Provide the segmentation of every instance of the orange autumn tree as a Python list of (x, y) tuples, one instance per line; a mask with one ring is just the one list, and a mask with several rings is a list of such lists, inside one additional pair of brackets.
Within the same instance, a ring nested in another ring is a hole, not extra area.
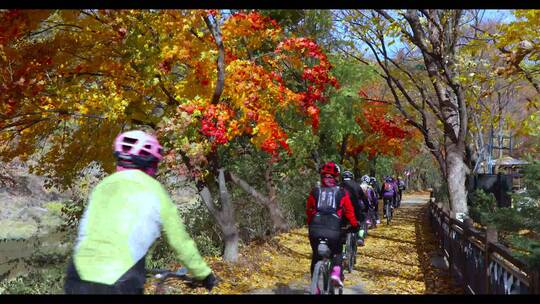
[[(410, 153), (418, 147), (413, 143), (416, 133), (405, 121), (402, 117), (393, 113), (391, 104), (385, 101), (383, 88), (382, 84), (374, 83), (369, 83), (359, 90), (358, 95), (366, 101), (357, 110), (358, 115), (354, 119), (366, 135), (361, 139), (353, 139), (347, 147), (347, 153), (350, 155), (356, 155), (361, 153), (365, 153), (369, 160), (373, 160), (380, 156), (387, 156), (400, 157), (405, 149)], [(372, 172), (373, 175), (374, 168), (371, 168)]]
[[(223, 231), (226, 259), (236, 259), (238, 237), (225, 179), (230, 178), (220, 159), (221, 151), (245, 138), (256, 148), (267, 152), (275, 159), (288, 152), (287, 135), (277, 117), (281, 112), (296, 113), (294, 119), (304, 121), (316, 129), (318, 125), (319, 104), (325, 101), (326, 89), (338, 85), (329, 72), (331, 67), (325, 55), (313, 41), (303, 38), (287, 38), (275, 22), (255, 12), (244, 12), (225, 17), (218, 11), (192, 10), (87, 10), (35, 11), (0, 11), (2, 63), (0, 73), (4, 80), (2, 99), (2, 124), (0, 128), (0, 157), (6, 161), (19, 156), (23, 161), (32, 156), (40, 165), (33, 168), (35, 172), (47, 176), (58, 184), (69, 185), (78, 172), (94, 160), (111, 172), (114, 164), (110, 149), (111, 142), (121, 130), (144, 127), (154, 129), (167, 148), (165, 167), (191, 177), (195, 182), (203, 200)], [(220, 207), (214, 204), (212, 193), (218, 188)]]
[[(314, 130), (318, 128), (319, 103), (326, 101), (325, 92), (329, 86), (337, 86), (336, 80), (328, 73), (331, 67), (325, 55), (313, 41), (303, 38), (285, 38), (281, 30), (274, 21), (255, 12), (237, 13), (226, 20), (220, 28), (216, 25), (211, 26), (214, 35), (209, 36), (210, 41), (218, 46), (218, 56), (221, 51), (225, 60), (222, 69), (218, 63), (217, 76), (215, 69), (204, 69), (199, 76), (202, 80), (213, 79), (216, 84), (210, 94), (180, 101), (180, 106), (163, 131), (172, 145), (180, 145), (182, 153), (177, 154), (171, 153), (167, 159), (169, 163), (183, 174), (190, 173), (197, 181), (202, 194), (206, 184), (214, 178), (209, 168), (219, 169), (224, 179), (226, 175), (255, 199), (267, 207), (275, 230), (287, 230), (287, 224), (273, 195), (266, 196), (232, 172), (225, 173), (218, 155), (220, 146), (226, 148), (237, 139), (248, 138), (255, 147), (270, 154), (274, 161), (278, 159), (280, 151), (291, 152), (287, 143), (287, 136), (276, 117), (285, 111), (298, 113), (294, 117), (312, 125)], [(164, 59), (168, 66), (178, 61), (174, 54), (168, 54)], [(215, 208), (208, 195), (205, 200), (209, 209)], [(220, 69), (224, 71), (223, 79), (220, 83)], [(195, 133), (199, 139), (192, 140)], [(224, 181), (219, 187), (225, 188)]]

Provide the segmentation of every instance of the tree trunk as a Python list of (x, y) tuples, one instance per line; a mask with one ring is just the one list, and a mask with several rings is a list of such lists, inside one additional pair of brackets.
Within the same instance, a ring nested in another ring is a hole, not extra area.
[(340, 164), (343, 165), (345, 155), (346, 151), (346, 149), (349, 137), (350, 134), (345, 134), (342, 140), (340, 152)]
[(238, 230), (235, 224), (234, 209), (231, 202), (224, 175), (224, 169), (220, 167), (218, 178), (219, 189), (221, 206), (221, 216), (223, 224), (224, 241), (225, 241), (224, 255), (223, 257), (225, 261), (229, 261), (236, 262), (238, 258), (238, 254), (239, 236)]
[(447, 176), (446, 178), (448, 186), (450, 205), (451, 210), (457, 213), (463, 213), (467, 214), (467, 191), (465, 183), (467, 173), (469, 172), (469, 168), (466, 165), (464, 159), (464, 147), (451, 143), (447, 148), (446, 160)]
[(218, 181), (219, 191), (219, 199), (221, 203), (221, 208), (218, 208), (215, 204), (211, 193), (207, 185), (203, 186), (199, 193), (211, 214), (216, 220), (223, 234), (224, 249), (223, 256), (224, 261), (235, 262), (237, 261), (238, 257), (239, 233), (235, 223), (234, 212), (234, 208), (230, 200), (230, 196), (225, 181), (223, 169), (219, 169)]
[(265, 171), (265, 181), (268, 193), (268, 199), (266, 205), (270, 212), (270, 216), (273, 226), (275, 232), (281, 232), (288, 231), (289, 227), (287, 221), (283, 215), (281, 209), (277, 200), (277, 196), (273, 182), (272, 177), (272, 164), (269, 160), (267, 167)]
[(316, 167), (316, 171), (318, 171), (321, 165), (320, 158), (319, 154), (317, 150), (313, 150), (311, 153), (312, 160), (313, 160)]
[(376, 164), (377, 156), (374, 156), (373, 158), (369, 160), (369, 168), (370, 176), (374, 177), (376, 173)]
[(228, 227), (223, 227), (222, 230), (224, 234), (224, 243), (223, 260), (231, 262), (237, 262), (238, 258), (239, 239), (239, 235), (238, 231), (232, 222), (232, 226)]
[(358, 154), (356, 154), (355, 156), (354, 154), (353, 160), (354, 168), (354, 172), (353, 172), (355, 176), (357, 179), (361, 177), (360, 176), (361, 173), (358, 167)]

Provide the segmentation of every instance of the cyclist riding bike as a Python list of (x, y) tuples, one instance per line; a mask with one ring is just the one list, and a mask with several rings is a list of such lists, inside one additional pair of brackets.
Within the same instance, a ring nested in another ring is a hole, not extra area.
[(370, 177), (370, 181), (369, 184), (374, 192), (374, 205), (372, 206), (374, 209), (376, 221), (376, 224), (380, 224), (380, 220), (378, 210), (378, 199), (381, 198), (380, 193), (381, 193), (379, 185), (375, 177)]
[(310, 243), (312, 250), (312, 258), (310, 270), (311, 275), (313, 275), (314, 266), (321, 258), (318, 254), (318, 245), (321, 240), (326, 239), (328, 247), (331, 251), (332, 261), (332, 269), (331, 278), (334, 285), (343, 286), (342, 255), (342, 228), (348, 220), (353, 229), (358, 229), (359, 225), (356, 219), (353, 206), (349, 196), (348, 192), (337, 184), (337, 179), (340, 174), (340, 169), (334, 162), (328, 162), (320, 168), (321, 182), (320, 187), (313, 188), (308, 197), (306, 205), (306, 212)]
[[(360, 187), (364, 195), (365, 202), (364, 200), (364, 202), (368, 208), (366, 208), (366, 213), (370, 211), (376, 213), (378, 202), (377, 195), (375, 191), (369, 184), (371, 180), (369, 176), (368, 175), (364, 175), (363, 177), (362, 175)], [(379, 221), (376, 223), (378, 224), (381, 222)]]
[(217, 279), (200, 255), (195, 243), (187, 233), (174, 204), (165, 189), (154, 177), (157, 172), (158, 163), (162, 160), (162, 147), (154, 136), (141, 131), (128, 131), (117, 136), (114, 143), (114, 154), (117, 160), (116, 172), (103, 179), (91, 192), (88, 203), (81, 220), (73, 256), (68, 265), (64, 289), (67, 294), (142, 294), (146, 279), (145, 258), (149, 248), (159, 236), (162, 226), (170, 246), (175, 250), (178, 259), (191, 273), (194, 279), (200, 281), (209, 291), (215, 286)]
[[(349, 194), (355, 212), (355, 216), (358, 221), (363, 224), (367, 219), (367, 209), (368, 205), (366, 203), (367, 199), (364, 193), (358, 184), (354, 180), (354, 174), (349, 171), (345, 171), (342, 175), (343, 181), (342, 186)], [(361, 246), (364, 246), (365, 231), (359, 230), (357, 244)]]
[(392, 183), (394, 184), (395, 192), (396, 190), (395, 207), (398, 208), (399, 208), (401, 201), (400, 191), (399, 186), (398, 178), (394, 176), (393, 178), (392, 176)]
[(402, 199), (402, 194), (406, 187), (404, 180), (403, 181), (402, 177), (397, 177), (397, 181), (398, 191), (399, 199), (400, 203)]
[[(383, 204), (385, 208), (388, 203), (392, 204), (391, 205), (392, 209), (396, 208), (397, 190), (392, 178), (393, 177), (387, 176), (381, 188), (381, 195), (383, 199)], [(383, 217), (386, 218), (386, 215), (383, 211)], [(384, 207), (383, 210), (385, 210)]]

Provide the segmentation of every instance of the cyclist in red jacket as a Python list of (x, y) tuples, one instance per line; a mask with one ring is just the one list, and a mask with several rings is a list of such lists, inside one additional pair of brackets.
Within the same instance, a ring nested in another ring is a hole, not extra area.
[(320, 259), (317, 248), (321, 239), (326, 239), (329, 247), (332, 253), (332, 259), (333, 269), (331, 277), (335, 285), (343, 286), (342, 259), (341, 228), (347, 221), (351, 224), (352, 228), (358, 231), (359, 225), (355, 217), (354, 208), (347, 192), (342, 188), (338, 186), (337, 179), (340, 174), (339, 166), (332, 162), (328, 162), (320, 169), (321, 179), (321, 185), (313, 189), (309, 195), (306, 206), (307, 222), (309, 230), (309, 237), (312, 250), (311, 275), (313, 275), (314, 266)]

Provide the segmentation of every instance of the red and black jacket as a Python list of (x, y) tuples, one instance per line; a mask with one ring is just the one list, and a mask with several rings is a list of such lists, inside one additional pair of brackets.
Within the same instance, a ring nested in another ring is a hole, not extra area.
[[(339, 207), (337, 209), (337, 214), (339, 218), (343, 220), (343, 214), (346, 220), (350, 223), (352, 227), (356, 228), (359, 224), (355, 216), (354, 208), (350, 199), (348, 192), (341, 188), (337, 195), (336, 199), (339, 203)], [(321, 189), (317, 187), (312, 190), (307, 200), (306, 208), (307, 222), (308, 226), (310, 224), (313, 218), (317, 213), (316, 205), (318, 200), (318, 195), (320, 190)]]

